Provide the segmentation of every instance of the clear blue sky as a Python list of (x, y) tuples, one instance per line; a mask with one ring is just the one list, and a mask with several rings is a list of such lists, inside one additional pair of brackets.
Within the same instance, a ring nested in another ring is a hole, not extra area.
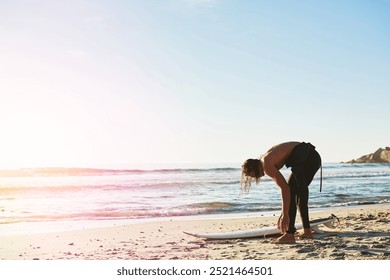
[(390, 144), (390, 51), (390, 3), (386, 1), (278, 1), (202, 0), (120, 1), (1, 1), (0, 7), (0, 167), (59, 166), (89, 166), (110, 167), (143, 165), (147, 163), (239, 163), (249, 157), (257, 157), (273, 145), (285, 141), (293, 140), (313, 142), (326, 162), (346, 161)]

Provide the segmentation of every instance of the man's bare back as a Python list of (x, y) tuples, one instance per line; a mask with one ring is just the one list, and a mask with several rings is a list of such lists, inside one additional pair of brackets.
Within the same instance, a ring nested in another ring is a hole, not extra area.
[(268, 164), (270, 164), (274, 165), (277, 169), (281, 169), (282, 167), (285, 163), (287, 159), (295, 147), (301, 143), (302, 142), (285, 142), (287, 143), (282, 143), (274, 146), (267, 151), (261, 158), (260, 160), (263, 162), (268, 162)]

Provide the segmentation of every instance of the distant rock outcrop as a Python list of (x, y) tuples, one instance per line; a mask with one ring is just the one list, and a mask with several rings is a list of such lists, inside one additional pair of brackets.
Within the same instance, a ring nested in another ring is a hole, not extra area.
[(390, 163), (390, 147), (386, 147), (385, 149), (379, 148), (378, 150), (373, 153), (366, 155), (363, 156), (357, 159), (353, 159), (353, 160), (346, 162), (349, 163), (353, 163), (351, 164), (358, 163)]

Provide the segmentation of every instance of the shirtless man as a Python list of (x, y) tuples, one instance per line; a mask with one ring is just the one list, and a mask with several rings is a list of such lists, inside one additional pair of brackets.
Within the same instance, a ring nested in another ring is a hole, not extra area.
[[(313, 238), (310, 227), (308, 209), (308, 201), (309, 193), (308, 188), (315, 174), (321, 165), (321, 158), (314, 146), (309, 143), (302, 142), (287, 142), (276, 145), (270, 149), (259, 159), (247, 159), (242, 166), (242, 172), (241, 189), (249, 191), (252, 181), (259, 183), (261, 176), (268, 175), (280, 187), (282, 199), (282, 211), (277, 224), (283, 235), (273, 242), (278, 244), (295, 243), (295, 222), (297, 207), (299, 208), (303, 226), (303, 233), (297, 236), (301, 238)], [(280, 170), (284, 165), (291, 168), (292, 173), (287, 182), (280, 172)]]

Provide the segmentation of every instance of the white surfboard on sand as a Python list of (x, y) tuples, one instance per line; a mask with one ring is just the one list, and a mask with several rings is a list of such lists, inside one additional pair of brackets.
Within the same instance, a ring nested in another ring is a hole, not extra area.
[[(273, 235), (280, 234), (280, 230), (274, 226), (269, 227), (264, 227), (259, 229), (247, 231), (222, 232), (220, 233), (196, 233), (184, 232), (184, 233), (195, 237), (209, 239), (232, 239), (245, 238), (264, 237), (269, 235)], [(328, 218), (317, 219), (310, 221), (310, 225), (312, 230), (316, 232), (323, 232), (317, 226), (323, 225), (330, 228), (334, 228), (335, 223), (339, 219), (333, 214)], [(296, 226), (297, 230), (302, 228), (302, 224), (297, 224)]]

